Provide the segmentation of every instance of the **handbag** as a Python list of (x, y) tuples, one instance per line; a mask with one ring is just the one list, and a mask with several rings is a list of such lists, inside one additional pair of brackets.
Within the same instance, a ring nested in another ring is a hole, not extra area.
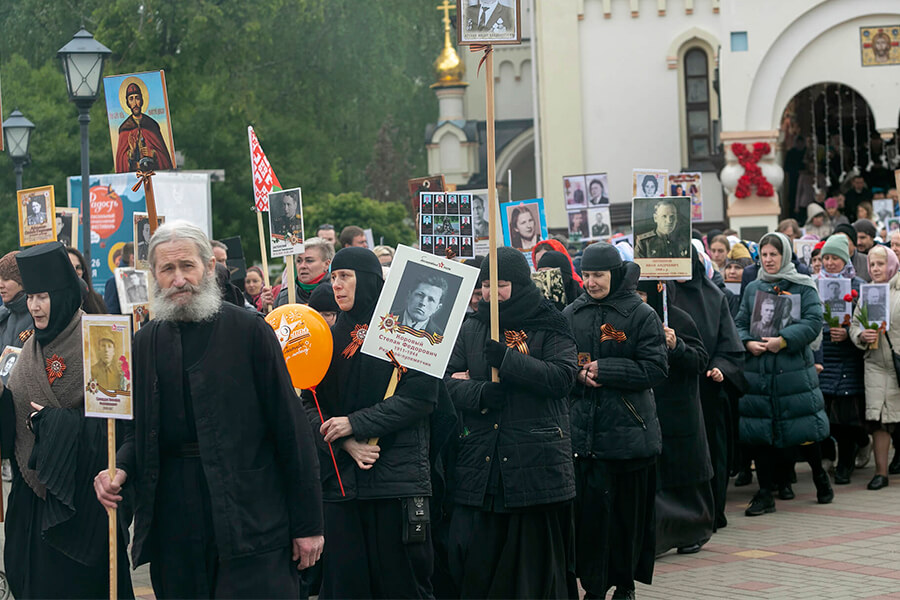
[(888, 332), (885, 332), (885, 336), (887, 340), (891, 353), (895, 374), (898, 380), (898, 384), (900, 384), (900, 356), (894, 351)]

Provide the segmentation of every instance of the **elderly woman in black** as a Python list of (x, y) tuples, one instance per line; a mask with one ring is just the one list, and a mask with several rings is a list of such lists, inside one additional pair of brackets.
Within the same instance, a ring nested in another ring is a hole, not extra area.
[(661, 450), (661, 435), (652, 388), (664, 382), (669, 371), (665, 334), (658, 315), (634, 292), (641, 270), (635, 263), (624, 263), (615, 247), (603, 242), (588, 246), (581, 259), (585, 293), (563, 311), (575, 333), (580, 369), (570, 399), (577, 488), (576, 509), (576, 572), (589, 598), (604, 598), (609, 587), (616, 586), (615, 598), (634, 598), (634, 581), (651, 584), (655, 551), (654, 503), (656, 488), (655, 464)]
[[(454, 510), (450, 530), (450, 566), (463, 598), (552, 598), (575, 597), (573, 563), (572, 501), (575, 491), (566, 397), (576, 374), (575, 344), (565, 319), (542, 295), (531, 279), (528, 264), (521, 252), (505, 247), (498, 249), (497, 290), (489, 285), (489, 261), (483, 261), (480, 276), (484, 296), (475, 315), (464, 323), (448, 366), (445, 380), (461, 420), (453, 489)], [(498, 294), (501, 343), (490, 339), (490, 294)], [(491, 367), (499, 370), (499, 382), (491, 382)]]
[[(84, 396), (81, 317), (82, 287), (63, 246), (56, 241), (27, 249), (16, 256), (30, 313), (34, 319), (34, 334), (27, 339), (8, 385), (0, 397), (0, 440), (3, 455), (12, 457), (13, 479), (7, 511), (4, 563), (11, 591), (16, 598), (107, 598), (109, 572), (106, 511), (94, 498), (93, 476), (107, 465), (105, 423), (100, 419), (84, 418)], [(125, 544), (121, 535), (118, 547), (118, 596), (133, 597)], [(126, 510), (119, 511), (120, 523), (130, 520)]]

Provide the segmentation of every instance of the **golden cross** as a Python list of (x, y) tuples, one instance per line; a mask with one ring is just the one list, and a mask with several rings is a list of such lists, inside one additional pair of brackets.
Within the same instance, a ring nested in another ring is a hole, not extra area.
[(454, 4), (451, 4), (449, 0), (443, 0), (442, 5), (437, 7), (437, 11), (443, 11), (444, 15), (442, 20), (445, 26), (445, 30), (449, 30), (451, 22), (450, 19), (450, 11), (455, 9), (458, 7)]

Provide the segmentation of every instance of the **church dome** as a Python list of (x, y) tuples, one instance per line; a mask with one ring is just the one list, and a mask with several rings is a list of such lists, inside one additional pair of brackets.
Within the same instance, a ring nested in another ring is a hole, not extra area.
[(442, 51), (435, 61), (434, 65), (436, 77), (436, 82), (433, 87), (442, 87), (457, 86), (463, 84), (462, 80), (465, 73), (465, 65), (451, 44), (449, 43), (449, 36)]

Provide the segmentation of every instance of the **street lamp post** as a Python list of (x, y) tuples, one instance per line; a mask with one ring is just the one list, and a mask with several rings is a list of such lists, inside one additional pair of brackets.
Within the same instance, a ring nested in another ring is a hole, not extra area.
[(90, 172), (89, 165), (89, 147), (88, 128), (90, 120), (89, 112), (99, 93), (104, 63), (111, 51), (93, 38), (91, 34), (82, 28), (72, 40), (60, 49), (57, 55), (61, 62), (66, 79), (68, 95), (78, 108), (81, 133), (81, 182), (82, 188), (81, 203), (83, 226), (83, 253), (92, 277), (93, 269), (90, 252), (91, 244), (89, 181)]
[(11, 113), (9, 118), (2, 123), (2, 128), (7, 149), (13, 162), (16, 181), (16, 191), (21, 190), (23, 186), (22, 178), (24, 166), (30, 162), (29, 150), (31, 135), (35, 127), (33, 123), (22, 115), (20, 111), (16, 109)]

